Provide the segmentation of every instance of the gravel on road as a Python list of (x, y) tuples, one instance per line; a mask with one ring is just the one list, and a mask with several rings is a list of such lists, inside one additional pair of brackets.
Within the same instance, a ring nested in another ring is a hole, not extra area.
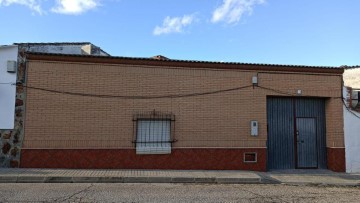
[(317, 186), (299, 186), (283, 185), (279, 184), (275, 185), (249, 184), (233, 184), (229, 185), (223, 184), (132, 184), (105, 184), (107, 183), (91, 184), (64, 183), (52, 184), (43, 183), (38, 184), (24, 183), (18, 183), (8, 184), (0, 184), (0, 202), (359, 202), (360, 198), (360, 187), (339, 187)]

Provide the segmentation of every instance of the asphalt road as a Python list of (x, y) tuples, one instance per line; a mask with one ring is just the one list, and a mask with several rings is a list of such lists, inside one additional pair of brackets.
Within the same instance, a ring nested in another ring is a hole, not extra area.
[(20, 183), (12, 184), (0, 184), (0, 202), (360, 202), (360, 187), (336, 187), (314, 186), (297, 186), (275, 185), (232, 185), (200, 184), (96, 184), (43, 184)]

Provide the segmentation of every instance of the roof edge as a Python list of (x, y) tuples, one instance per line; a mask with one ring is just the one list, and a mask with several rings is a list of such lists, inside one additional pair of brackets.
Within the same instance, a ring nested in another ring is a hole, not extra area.
[(359, 68), (360, 70), (360, 65), (348, 66), (344, 65), (346, 66), (342, 66), (345, 70), (354, 69), (358, 69)]
[(144, 65), (149, 66), (158, 66), (181, 67), (198, 68), (221, 69), (228, 69), (251, 70), (274, 71), (297, 72), (325, 73), (340, 74), (344, 73), (344, 68), (340, 67), (313, 66), (293, 65), (267, 64), (246, 63), (226, 62), (199, 61), (181, 60), (175, 60), (171, 59), (167, 60), (160, 60), (152, 58), (132, 57), (99, 56), (89, 55), (63, 54), (58, 54), (35, 52), (26, 52), (27, 58), (30, 60), (59, 61), (74, 62), (80, 62), (112, 64)]
[(18, 47), (18, 45), (0, 45), (0, 48), (4, 48), (13, 47)]
[(13, 45), (78, 45), (93, 44), (90, 42), (40, 42), (36, 43), (38, 42), (33, 43), (27, 42), (23, 42), (25, 43), (13, 43)]

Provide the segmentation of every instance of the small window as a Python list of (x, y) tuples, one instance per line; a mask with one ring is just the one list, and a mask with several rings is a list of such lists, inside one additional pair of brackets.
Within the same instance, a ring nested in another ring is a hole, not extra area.
[(135, 123), (135, 142), (134, 140), (136, 150), (136, 154), (170, 154), (171, 152), (172, 143), (174, 142), (172, 134), (173, 134), (173, 126), (174, 116), (171, 114), (166, 114), (153, 111), (153, 112), (146, 114), (147, 113), (137, 114), (134, 119)]
[(256, 163), (257, 161), (257, 153), (253, 152), (248, 152), (244, 153), (244, 162), (247, 163)]
[(351, 103), (352, 103), (351, 107), (355, 110), (359, 110), (360, 108), (360, 89), (353, 89), (351, 97), (352, 101)]

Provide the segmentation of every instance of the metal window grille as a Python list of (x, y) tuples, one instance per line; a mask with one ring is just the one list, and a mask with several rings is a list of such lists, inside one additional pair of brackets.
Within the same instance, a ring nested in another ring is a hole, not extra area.
[(134, 117), (135, 140), (134, 141), (137, 154), (170, 154), (171, 152), (172, 143), (176, 141), (173, 137), (175, 116), (170, 113), (164, 113), (153, 111), (152, 112), (148, 112), (137, 114)]

